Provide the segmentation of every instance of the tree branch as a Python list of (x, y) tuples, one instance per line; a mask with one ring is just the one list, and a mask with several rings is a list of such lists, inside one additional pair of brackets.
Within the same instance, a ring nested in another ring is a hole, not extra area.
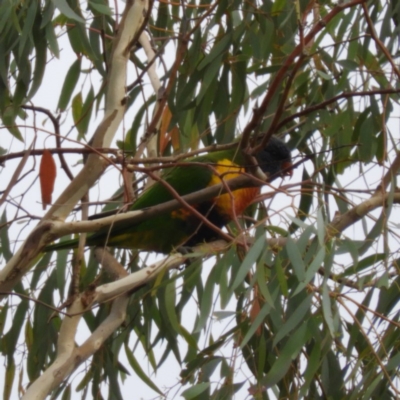
[(63, 236), (74, 233), (94, 232), (107, 227), (111, 227), (119, 229), (139, 223), (151, 217), (155, 217), (181, 208), (183, 204), (191, 205), (209, 200), (221, 194), (231, 191), (246, 187), (257, 187), (268, 182), (261, 182), (251, 175), (243, 173), (243, 175), (226, 181), (220, 184), (211, 186), (196, 192), (181, 196), (177, 199), (171, 200), (158, 205), (141, 210), (126, 212), (88, 221), (65, 222), (55, 221), (51, 222), (51, 227), (49, 233), (52, 239), (51, 241)]
[[(373, 210), (381, 206), (385, 206), (385, 205), (392, 194), (387, 193), (383, 193), (379, 192), (374, 194), (373, 196), (345, 213), (341, 215), (336, 216), (332, 222), (327, 228), (327, 232), (328, 238), (333, 236), (337, 236), (350, 226), (360, 220)], [(400, 203), (400, 191), (397, 189), (393, 196), (393, 202)]]

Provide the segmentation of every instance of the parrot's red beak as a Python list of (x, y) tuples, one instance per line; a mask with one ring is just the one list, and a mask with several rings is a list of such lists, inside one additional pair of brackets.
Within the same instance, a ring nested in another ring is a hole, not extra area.
[(293, 165), (290, 161), (286, 161), (282, 163), (282, 172), (284, 176), (288, 176), (292, 177), (293, 175)]

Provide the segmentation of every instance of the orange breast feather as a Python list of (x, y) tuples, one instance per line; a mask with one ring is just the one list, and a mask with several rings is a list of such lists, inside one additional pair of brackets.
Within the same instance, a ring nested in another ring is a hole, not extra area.
[[(261, 188), (255, 187), (244, 188), (233, 191), (229, 193), (226, 193), (214, 199), (217, 208), (220, 213), (227, 215), (231, 220), (236, 215), (241, 215), (244, 211), (251, 203), (255, 197), (259, 194)], [(229, 180), (239, 176), (245, 172), (244, 168), (238, 166), (228, 159), (224, 159), (219, 162), (215, 169), (217, 173), (212, 176), (209, 186), (219, 184), (221, 183), (221, 178), (225, 180)]]

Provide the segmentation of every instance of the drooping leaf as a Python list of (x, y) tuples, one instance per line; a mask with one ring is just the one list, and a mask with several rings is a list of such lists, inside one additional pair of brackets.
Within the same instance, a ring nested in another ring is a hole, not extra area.
[(42, 155), (40, 166), (39, 176), (41, 189), (41, 196), (43, 209), (46, 209), (46, 205), (51, 205), (52, 201), (52, 195), (54, 188), (55, 181), (57, 173), (56, 169), (56, 165), (52, 155), (49, 150), (45, 149)]
[(208, 382), (204, 382), (193, 386), (191, 388), (187, 389), (183, 392), (182, 391), (182, 395), (185, 399), (186, 400), (190, 400), (195, 398), (205, 391), (210, 388), (210, 383)]
[(127, 356), (129, 362), (131, 366), (140, 379), (148, 386), (156, 392), (162, 395), (163, 393), (146, 374), (140, 365), (140, 364), (133, 354), (130, 349), (125, 346), (125, 352)]
[(71, 8), (66, 0), (52, 0), (55, 5), (59, 10), (59, 11), (67, 17), (78, 22), (83, 23), (85, 22), (84, 19), (74, 12), (75, 11)]
[(57, 108), (63, 111), (67, 108), (73, 92), (80, 76), (81, 64), (81, 58), (78, 58), (71, 66), (66, 76), (61, 92)]

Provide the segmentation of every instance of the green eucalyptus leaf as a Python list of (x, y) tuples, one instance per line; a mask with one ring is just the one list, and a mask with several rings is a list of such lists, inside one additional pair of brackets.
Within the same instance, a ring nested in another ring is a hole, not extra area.
[(59, 11), (67, 17), (73, 20), (81, 23), (85, 23), (85, 20), (77, 14), (74, 11), (70, 6), (67, 1), (68, 0), (51, 0), (54, 4), (59, 10)]
[(76, 86), (80, 76), (81, 70), (81, 58), (78, 58), (70, 67), (66, 76), (61, 92), (57, 108), (63, 111), (67, 108), (71, 98), (73, 92)]

